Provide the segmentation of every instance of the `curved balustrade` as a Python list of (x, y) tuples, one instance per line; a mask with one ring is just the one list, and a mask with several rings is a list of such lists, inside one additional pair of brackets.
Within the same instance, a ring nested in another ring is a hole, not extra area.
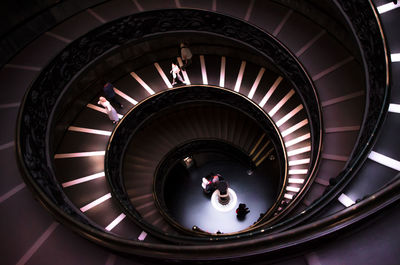
[[(254, 120), (271, 141), (279, 162), (281, 175), (282, 189), (287, 181), (287, 158), (283, 140), (278, 129), (273, 122), (259, 107), (242, 96), (228, 90), (220, 88), (207, 86), (185, 86), (178, 88), (161, 92), (151, 97), (137, 105), (129, 111), (120, 122), (111, 136), (107, 149), (105, 160), (105, 169), (107, 178), (110, 185), (115, 196), (121, 204), (127, 214), (131, 216), (134, 221), (139, 220), (139, 224), (144, 226), (148, 229), (153, 229), (150, 224), (147, 224), (133, 206), (130, 201), (126, 190), (122, 164), (126, 155), (129, 143), (135, 137), (135, 133), (140, 130), (141, 126), (145, 126), (146, 121), (158, 113), (161, 113), (172, 106), (181, 105), (186, 105), (200, 103), (213, 103), (226, 105), (238, 110), (250, 119)], [(273, 207), (274, 208), (278, 207), (277, 202), (282, 201), (283, 189)], [(170, 240), (175, 236), (170, 234), (169, 238)]]
[[(54, 170), (51, 162), (51, 144), (48, 139), (51, 135), (52, 121), (57, 114), (53, 110), (63, 103), (62, 98), (68, 85), (83, 68), (99, 56), (117, 45), (140, 39), (148, 35), (170, 31), (195, 31), (212, 33), (239, 40), (262, 52), (272, 63), (276, 65), (293, 84), (304, 101), (311, 119), (310, 124), (312, 132), (312, 143), (316, 150), (321, 142), (320, 115), (318, 100), (312, 85), (305, 72), (290, 53), (273, 37), (241, 21), (228, 17), (204, 11), (192, 10), (164, 10), (141, 13), (117, 20), (96, 29), (72, 43), (43, 70), (29, 91), (25, 96), (22, 109), (19, 116), (18, 139), (18, 148), (27, 181), (31, 185), (41, 194), (40, 199), (48, 207), (56, 209), (62, 215), (75, 217), (80, 222), (91, 223), (82, 214), (69, 204), (67, 199), (63, 196), (59, 186), (54, 180)], [(319, 154), (318, 151), (312, 151), (311, 165), (315, 162)]]
[(293, 226), (302, 222), (311, 215), (315, 214), (330, 202), (333, 198), (337, 198), (341, 191), (352, 179), (360, 168), (361, 168), (378, 137), (379, 131), (384, 121), (388, 110), (390, 90), (388, 55), (385, 38), (377, 16), (376, 10), (371, 1), (359, 1), (353, 2), (337, 0), (335, 3), (341, 11), (343, 15), (347, 20), (348, 24), (357, 40), (361, 54), (363, 60), (367, 91), (367, 98), (366, 111), (356, 146), (353, 150), (352, 157), (347, 164), (346, 168), (336, 177), (338, 183), (323, 196), (316, 200), (312, 205), (299, 215), (284, 221), (276, 226), (281, 227)]
[[(27, 182), (39, 193), (40, 199), (46, 206), (55, 209), (63, 209), (57, 213), (59, 218), (68, 219), (69, 224), (76, 229), (82, 228), (88, 237), (96, 236), (103, 245), (126, 252), (151, 256), (155, 247), (160, 253), (160, 257), (190, 259), (202, 252), (206, 258), (209, 245), (198, 251), (190, 252), (186, 247), (175, 247), (124, 241), (78, 224), (76, 220), (85, 224), (90, 223), (66, 202), (55, 182), (48, 146), (49, 121), (52, 117), (52, 111), (64, 87), (82, 67), (115, 45), (120, 45), (132, 37), (137, 38), (151, 33), (145, 24), (150, 15), (161, 15), (160, 11), (144, 13), (141, 18), (132, 16), (114, 23), (114, 28), (107, 30), (109, 25), (105, 25), (94, 31), (100, 39), (84, 37), (73, 43), (44, 70), (25, 97), (24, 108), (20, 111), (18, 134), (18, 150), (23, 160), (22, 165), (25, 171)], [(338, 185), (313, 205), (303, 214), (287, 222), (293, 225), (305, 220), (306, 216), (316, 212), (329, 202), (328, 197), (334, 198), (355, 173), (365, 159), (376, 138), (385, 115), (388, 103), (388, 75), (387, 54), (382, 33), (370, 2), (360, 1), (355, 2), (334, 1), (342, 11), (359, 43), (365, 69), (369, 103), (357, 147), (353, 153), (353, 157), (346, 169), (339, 177), (341, 181)], [(248, 35), (260, 33), (244, 23), (221, 16), (192, 10), (168, 11), (161, 18), (157, 30), (163, 31), (178, 30), (185, 30), (188, 22), (180, 16), (184, 14), (198, 21), (189, 24), (192, 30), (207, 30), (197, 22), (207, 22), (211, 32), (229, 37), (243, 39), (253, 47), (265, 52), (266, 47), (274, 49), (280, 47), (265, 43), (266, 39), (252, 37)], [(334, 226), (340, 229), (364, 217), (397, 200), (399, 182), (395, 182), (374, 196), (363, 201), (361, 207), (353, 207), (344, 212), (325, 219), (324, 225), (313, 226), (314, 234), (309, 234), (310, 230), (304, 230), (303, 234), (298, 230), (286, 232), (287, 244), (281, 244), (281, 249), (293, 244), (300, 244), (332, 232), (328, 228)], [(280, 62), (289, 68), (283, 70), (287, 73), (287, 77), (292, 79), (301, 93), (308, 82), (302, 70), (295, 65), (292, 58), (283, 56), (278, 52), (277, 58), (270, 54), (272, 62)], [(247, 248), (241, 248), (240, 255), (273, 251), (279, 248), (279, 243), (270, 243), (278, 237), (266, 237), (261, 240), (249, 240)], [(222, 257), (228, 253), (222, 249), (234, 249), (238, 246), (226, 244), (219, 249)], [(315, 98), (304, 97), (308, 107), (315, 108), (319, 105), (307, 104)], [(301, 233), (302, 237), (299, 241), (294, 242), (293, 238)], [(340, 225), (334, 219), (347, 220)], [(314, 127), (315, 136), (321, 130)], [(320, 113), (314, 110), (309, 109), (309, 113)], [(269, 251), (265, 246), (267, 241), (270, 245)], [(257, 246), (257, 251), (249, 250), (255, 246)], [(247, 33), (239, 34), (243, 28)], [(308, 90), (312, 96), (316, 94), (312, 91)], [(260, 230), (260, 236), (264, 235), (264, 231)], [(321, 119), (314, 115), (313, 120)], [(300, 73), (300, 77), (291, 75)], [(255, 235), (248, 233), (248, 238)], [(182, 256), (173, 255), (180, 252)], [(124, 23), (130, 26), (124, 28)], [(189, 251), (182, 254), (182, 250)], [(202, 15), (195, 16), (196, 12)], [(280, 231), (278, 225), (276, 231)]]

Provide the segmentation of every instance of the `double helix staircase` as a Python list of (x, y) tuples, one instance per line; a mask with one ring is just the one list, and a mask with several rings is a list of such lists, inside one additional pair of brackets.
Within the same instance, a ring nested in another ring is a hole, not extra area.
[[(312, 21), (295, 8), (291, 9), (274, 1), (170, 1), (105, 1), (74, 15), (42, 34), (12, 58), (0, 71), (0, 79), (8, 91), (2, 97), (0, 104), (3, 127), (0, 145), (4, 176), (1, 187), (1, 210), (8, 219), (2, 230), (2, 235), (14, 243), (2, 246), (2, 253), (6, 253), (5, 264), (30, 261), (34, 265), (51, 252), (55, 246), (65, 248), (65, 242), (72, 242), (67, 250), (70, 254), (64, 263), (72, 263), (85, 253), (88, 263), (115, 262), (116, 256), (77, 237), (55, 223), (32, 199), (21, 179), (16, 160), (14, 130), (21, 100), (31, 83), (48, 63), (71, 42), (94, 28), (112, 20), (132, 13), (167, 8), (199, 8), (237, 17), (255, 25), (279, 39), (299, 61), (312, 79), (319, 97), (323, 120), (321, 157), (315, 178), (311, 180), (304, 195), (287, 217), (295, 217), (322, 196), (329, 184), (348, 164), (363, 124), (366, 96), (364, 70), (359, 55), (336, 38), (330, 27)], [(84, 105), (67, 127), (59, 144), (55, 149), (54, 163), (57, 179), (69, 201), (85, 215), (94, 225), (122, 238), (150, 243), (165, 243), (131, 222), (120, 209), (112, 196), (104, 174), (104, 157), (108, 140), (115, 127), (97, 104), (99, 93), (89, 101), (78, 99)], [(310, 158), (311, 144), (308, 117), (300, 97), (292, 87), (290, 81), (271, 70), (254, 62), (238, 56), (202, 53), (200, 47), (193, 46), (193, 63), (184, 73), (184, 80), (192, 85), (210, 85), (224, 87), (241, 94), (256, 104), (272, 117), (284, 140), (289, 159), (289, 182), (291, 188), (286, 190), (284, 201), (290, 202), (303, 186), (298, 179), (303, 179), (311, 167), (306, 160)], [(132, 203), (146, 220), (164, 231), (177, 233), (161, 218), (154, 205), (150, 188), (142, 188), (150, 183), (151, 171), (157, 164), (156, 156), (167, 152), (180, 141), (194, 137), (217, 137), (244, 147), (252, 157), (255, 163), (262, 163), (270, 149), (261, 132), (254, 131), (239, 119), (222, 110), (196, 109), (192, 113), (198, 119), (186, 119), (186, 115), (178, 114), (168, 122), (161, 120), (156, 123), (152, 135), (143, 135), (133, 153), (126, 157), (128, 170), (134, 174), (132, 183), (127, 182), (127, 190)], [(398, 178), (398, 153), (395, 142), (398, 126), (397, 111), (389, 111), (378, 138), (369, 157), (343, 190), (338, 199), (332, 200), (314, 219), (318, 220), (342, 210), (379, 190)], [(155, 94), (172, 88), (169, 72), (171, 61), (177, 59), (178, 54), (171, 54), (171, 58), (152, 61), (147, 65), (110, 81), (115, 85), (118, 100), (125, 106), (118, 111), (122, 118), (131, 108)], [(400, 8), (380, 15), (390, 50), (396, 53), (399, 46), (396, 28)], [(399, 69), (398, 63), (392, 62), (392, 78), (391, 103), (397, 104), (399, 98), (398, 79), (395, 74)], [(302, 260), (303, 264), (313, 264), (312, 255), (306, 254)], [(32, 230), (24, 226), (22, 220), (31, 220), (36, 229)], [(395, 165), (380, 162), (381, 155), (391, 158)], [(152, 145), (158, 147), (160, 152), (155, 152), (147, 139), (154, 139)], [(346, 252), (334, 245), (329, 245), (340, 254)], [(17, 242), (16, 232), (25, 240)], [(383, 1), (376, 1), (376, 5), (384, 5)]]

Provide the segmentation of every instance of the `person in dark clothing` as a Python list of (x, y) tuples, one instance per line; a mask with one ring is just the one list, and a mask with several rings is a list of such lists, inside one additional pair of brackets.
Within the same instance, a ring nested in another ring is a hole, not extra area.
[(227, 205), (230, 201), (230, 198), (228, 192), (228, 184), (224, 180), (220, 180), (216, 185), (217, 189), (219, 193), (218, 194), (218, 199), (219, 203), (223, 205)]
[(104, 85), (103, 90), (105, 94), (105, 98), (113, 105), (115, 105), (120, 108), (123, 108), (123, 105), (116, 99), (115, 95), (114, 86), (110, 83), (108, 82)]
[(237, 218), (239, 219), (243, 219), (246, 215), (246, 214), (250, 212), (250, 211), (246, 206), (246, 204), (240, 203), (238, 208), (236, 210)]
[(226, 195), (228, 190), (228, 184), (222, 179), (221, 181), (221, 179), (217, 182), (216, 187), (219, 191), (221, 195)]

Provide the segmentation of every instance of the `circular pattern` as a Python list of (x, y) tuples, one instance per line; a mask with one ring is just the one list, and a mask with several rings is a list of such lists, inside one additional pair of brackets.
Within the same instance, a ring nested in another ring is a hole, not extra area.
[(236, 193), (233, 189), (229, 188), (228, 189), (228, 194), (230, 198), (229, 202), (228, 203), (224, 205), (219, 202), (219, 190), (215, 190), (212, 195), (211, 198), (211, 203), (214, 209), (215, 209), (221, 212), (228, 212), (233, 210), (237, 205), (237, 197)]

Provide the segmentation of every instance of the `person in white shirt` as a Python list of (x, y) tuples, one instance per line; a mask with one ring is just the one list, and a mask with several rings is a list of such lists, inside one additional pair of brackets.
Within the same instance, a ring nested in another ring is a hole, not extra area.
[(181, 75), (180, 76), (180, 71), (181, 71), (178, 65), (174, 63), (172, 63), (171, 68), (172, 68), (170, 72), (171, 73), (173, 77), (173, 81), (172, 85), (176, 85), (177, 84), (176, 79), (177, 78), (180, 83), (185, 84), (185, 83)]
[(99, 99), (98, 104), (103, 106), (105, 109), (108, 116), (110, 120), (112, 120), (114, 124), (118, 122), (119, 120), (118, 114), (107, 99), (101, 96)]
[(187, 43), (182, 42), (180, 45), (180, 52), (183, 62), (182, 70), (186, 70), (184, 69), (191, 64), (191, 62), (192, 56), (193, 56), (191, 51), (187, 44)]

